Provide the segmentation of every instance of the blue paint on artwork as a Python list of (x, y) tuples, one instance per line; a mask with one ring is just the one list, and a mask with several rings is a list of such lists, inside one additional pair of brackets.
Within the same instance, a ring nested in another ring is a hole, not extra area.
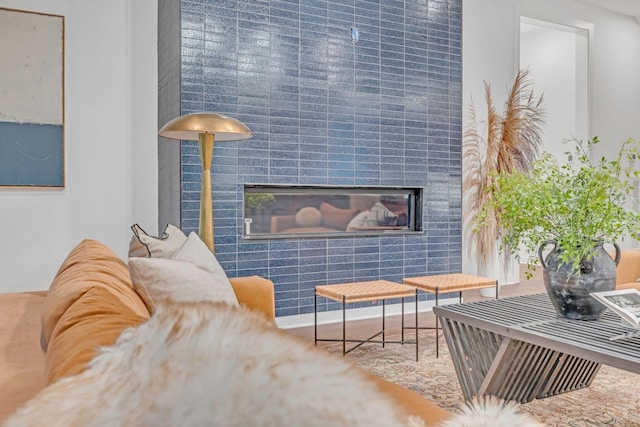
[(63, 125), (47, 125), (23, 123), (0, 122), (0, 186), (33, 186), (60, 187), (64, 185), (64, 166)]

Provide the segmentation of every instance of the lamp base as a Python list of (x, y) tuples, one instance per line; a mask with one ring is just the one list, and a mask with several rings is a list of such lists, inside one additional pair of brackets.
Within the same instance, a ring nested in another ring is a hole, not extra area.
[(201, 163), (202, 167), (200, 204), (199, 229), (199, 236), (211, 251), (214, 252), (213, 210), (212, 202), (211, 167), (214, 143), (214, 135), (210, 133), (200, 133), (199, 136)]

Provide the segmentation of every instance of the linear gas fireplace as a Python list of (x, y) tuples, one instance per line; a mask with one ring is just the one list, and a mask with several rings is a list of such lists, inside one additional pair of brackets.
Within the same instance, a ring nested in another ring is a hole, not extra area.
[(422, 203), (423, 189), (418, 187), (392, 187), (272, 185), (244, 184), (244, 227), (243, 238), (248, 239), (264, 239), (302, 237), (360, 236), (373, 235), (422, 233)]

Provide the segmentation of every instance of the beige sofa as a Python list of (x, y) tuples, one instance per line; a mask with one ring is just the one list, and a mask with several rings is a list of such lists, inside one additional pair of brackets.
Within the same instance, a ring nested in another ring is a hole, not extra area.
[[(110, 330), (105, 333), (86, 333), (92, 325), (69, 337), (69, 332), (78, 322), (78, 310), (90, 309), (90, 315), (103, 314), (97, 312), (94, 288), (100, 288), (101, 292), (111, 293), (110, 281), (114, 281), (114, 289), (129, 281), (126, 264), (111, 253), (104, 256), (95, 257), (95, 251), (102, 251), (100, 243), (93, 241), (84, 241), (79, 247), (89, 242), (90, 251), (74, 249), (57, 274), (49, 292), (28, 292), (0, 295), (0, 402), (0, 422), (35, 395), (47, 385), (47, 379), (54, 381), (59, 378), (81, 371), (92, 357), (98, 345), (107, 345), (114, 342), (122, 328), (130, 327), (132, 322), (115, 320), (112, 311), (101, 319), (108, 321)], [(380, 388), (410, 413), (422, 417), (426, 426), (437, 425), (442, 421), (451, 417), (449, 413), (416, 393), (394, 384), (370, 375), (371, 380), (377, 383)], [(234, 291), (240, 304), (248, 308), (262, 313), (269, 318), (274, 319), (274, 303), (273, 282), (254, 276), (250, 277), (230, 279)], [(143, 302), (131, 301), (136, 295), (125, 288), (117, 291), (115, 299), (127, 301), (122, 310), (128, 310), (125, 305), (145, 308)], [(145, 312), (127, 318), (133, 321), (145, 321)], [(81, 300), (93, 293), (94, 298), (82, 307)], [(47, 354), (41, 349), (48, 345)], [(85, 351), (77, 351), (79, 347), (84, 347)], [(75, 354), (59, 354), (64, 351)], [(84, 265), (78, 272), (78, 265)]]

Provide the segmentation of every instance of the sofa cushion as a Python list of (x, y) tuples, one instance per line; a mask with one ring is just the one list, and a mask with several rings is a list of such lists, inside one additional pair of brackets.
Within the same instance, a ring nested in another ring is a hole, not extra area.
[(129, 251), (129, 257), (145, 257), (168, 258), (183, 245), (187, 237), (178, 227), (168, 224), (160, 237), (152, 236), (142, 229), (138, 224), (134, 224), (131, 228), (134, 234), (130, 240)]
[(51, 285), (41, 310), (42, 332), (42, 343), (45, 350), (58, 321), (68, 308), (72, 306), (81, 296), (94, 287), (101, 287), (107, 289), (121, 300), (123, 305), (127, 307), (140, 316), (148, 316), (148, 311), (140, 297), (133, 289), (127, 266), (113, 251), (98, 241), (87, 239), (81, 242), (71, 251), (59, 269)]
[(41, 330), (41, 323), (38, 315), (47, 292), (37, 292), (10, 293), (0, 295), (0, 304), (2, 308), (2, 319), (0, 326), (0, 426), (5, 418), (23, 404), (35, 396), (45, 386), (44, 375), (44, 357), (37, 340)]
[(103, 346), (113, 345), (124, 330), (129, 327), (138, 325), (149, 318), (148, 312), (143, 314), (123, 303), (122, 299), (117, 293), (105, 287), (93, 287), (86, 292), (69, 307), (62, 315), (54, 328), (45, 358), (45, 377), (47, 382), (51, 383), (61, 378), (82, 372)]

